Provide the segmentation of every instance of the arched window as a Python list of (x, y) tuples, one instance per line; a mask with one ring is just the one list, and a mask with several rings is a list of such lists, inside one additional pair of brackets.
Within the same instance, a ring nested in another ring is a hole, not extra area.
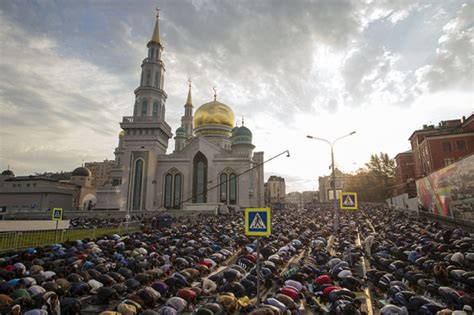
[(172, 209), (178, 209), (181, 207), (182, 189), (182, 175), (176, 173), (176, 170), (172, 170), (165, 175), (164, 182), (164, 204), (165, 208)]
[(207, 160), (205, 156), (200, 152), (195, 155), (193, 166), (194, 164), (193, 177), (193, 203), (207, 203)]
[(181, 176), (180, 174), (176, 174), (174, 177), (174, 192), (173, 190), (174, 197), (174, 201), (173, 208), (178, 209), (180, 208), (181, 202), (181, 192), (182, 188), (181, 187), (182, 183)]
[(151, 84), (151, 71), (149, 70), (147, 70), (146, 75), (146, 86), (150, 86)]
[(153, 113), (152, 115), (156, 117), (158, 116), (159, 110), (159, 103), (156, 99), (153, 104)]
[(145, 116), (147, 115), (148, 107), (148, 101), (145, 99), (143, 99), (142, 102), (141, 112), (141, 116)]
[(133, 196), (132, 209), (135, 210), (140, 210), (141, 208), (142, 189), (143, 171), (143, 161), (142, 159), (138, 159), (135, 163), (134, 173), (133, 190)]
[(226, 173), (222, 173), (220, 176), (220, 185), (219, 196), (220, 202), (227, 204), (227, 199), (228, 195), (227, 190), (227, 183), (228, 177)]
[(237, 201), (237, 177), (235, 173), (231, 173), (229, 177), (229, 203), (233, 205), (235, 205)]
[(160, 74), (158, 70), (155, 74), (155, 78), (154, 85), (156, 88), (159, 88), (159, 82)]
[(164, 204), (165, 208), (171, 208), (172, 204), (172, 188), (173, 188), (172, 184), (172, 180), (173, 178), (171, 174), (167, 174), (165, 177), (165, 202)]

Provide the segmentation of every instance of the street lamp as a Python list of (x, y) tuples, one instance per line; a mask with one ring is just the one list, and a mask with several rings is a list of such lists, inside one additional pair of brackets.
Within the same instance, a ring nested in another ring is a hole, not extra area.
[(337, 232), (339, 229), (339, 213), (337, 209), (336, 189), (335, 172), (335, 167), (334, 158), (333, 147), (335, 143), (336, 142), (344, 138), (352, 135), (356, 133), (356, 131), (352, 131), (351, 133), (345, 135), (338, 138), (337, 138), (331, 142), (329, 140), (321, 138), (310, 136), (312, 135), (307, 135), (307, 138), (318, 140), (325, 142), (330, 145), (331, 151), (331, 160), (332, 176), (332, 180), (333, 202), (333, 209), (334, 213), (333, 228), (334, 232)]

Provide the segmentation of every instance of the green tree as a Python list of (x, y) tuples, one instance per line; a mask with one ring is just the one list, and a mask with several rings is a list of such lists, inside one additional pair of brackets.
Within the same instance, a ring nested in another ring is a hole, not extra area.
[(378, 176), (387, 178), (391, 178), (395, 176), (395, 160), (390, 158), (387, 153), (382, 152), (378, 155), (374, 154), (371, 155), (369, 162), (365, 164), (368, 169), (373, 172)]
[(367, 167), (358, 169), (354, 175), (350, 175), (346, 177), (345, 186), (345, 190), (357, 192), (360, 200), (370, 202), (383, 202), (390, 196), (390, 192), (395, 182), (394, 173), (395, 175), (395, 161), (389, 158), (388, 154), (384, 153), (380, 153), (379, 155), (375, 154), (371, 155), (369, 162), (364, 165)]

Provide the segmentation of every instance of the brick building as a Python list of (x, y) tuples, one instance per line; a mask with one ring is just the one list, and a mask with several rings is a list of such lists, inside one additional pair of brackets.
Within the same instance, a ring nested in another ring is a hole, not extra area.
[(409, 138), (411, 144), (413, 157), (415, 178), (419, 178), (444, 167), (464, 157), (474, 153), (474, 113), (467, 118), (443, 121), (437, 126), (431, 125), (424, 125), (423, 129), (415, 130)]
[(413, 194), (412, 190), (415, 184), (415, 176), (413, 156), (411, 149), (410, 151), (403, 152), (396, 155), (395, 158), (396, 165), (395, 172), (396, 185), (394, 191), (394, 196), (400, 195), (405, 193)]

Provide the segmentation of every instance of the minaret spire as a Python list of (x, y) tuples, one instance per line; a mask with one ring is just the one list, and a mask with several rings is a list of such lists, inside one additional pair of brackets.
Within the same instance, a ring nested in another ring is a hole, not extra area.
[(156, 8), (156, 20), (154, 30), (150, 42), (156, 43), (162, 45), (161, 42), (160, 37), (159, 20), (160, 15), (159, 14), (160, 11), (159, 8)]
[(214, 101), (216, 101), (217, 95), (217, 90), (216, 86), (213, 87), (214, 95)]
[(189, 87), (187, 99), (184, 107), (185, 109), (185, 113), (183, 117), (182, 115), (181, 122), (181, 126), (185, 131), (187, 141), (193, 137), (193, 109), (191, 91), (192, 88), (191, 83), (191, 79), (188, 79), (188, 85)]
[(192, 106), (192, 99), (191, 90), (192, 88), (191, 83), (191, 79), (188, 79), (189, 87), (187, 99), (185, 106), (189, 105)]

